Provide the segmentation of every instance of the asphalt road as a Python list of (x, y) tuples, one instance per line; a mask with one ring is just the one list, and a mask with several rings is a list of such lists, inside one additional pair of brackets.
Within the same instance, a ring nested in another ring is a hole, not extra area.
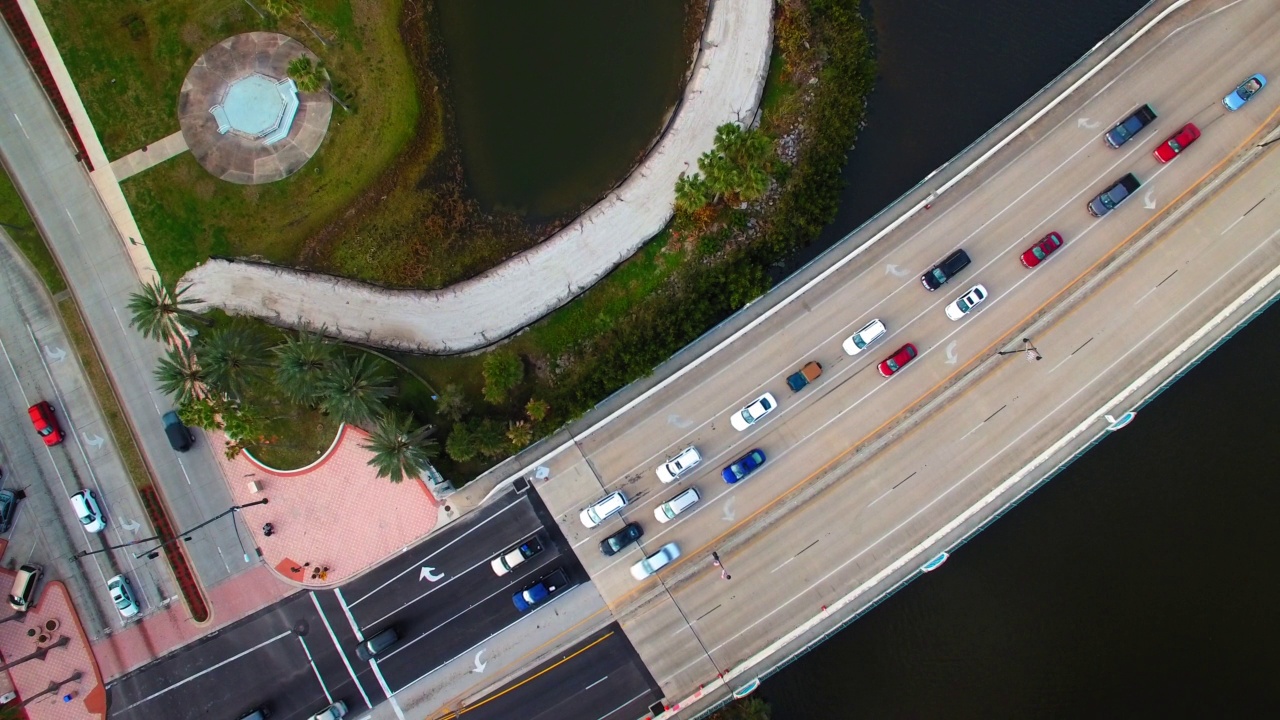
[(561, 720), (565, 718), (594, 718), (598, 720), (628, 720), (644, 716), (651, 704), (661, 700), (661, 692), (619, 627), (614, 624), (589, 636), (557, 657), (534, 668), (499, 691), (456, 711), (443, 716), (444, 720), (465, 717), (469, 720), (505, 720), (518, 717), (527, 720)]
[[(512, 494), (452, 524), (376, 570), (334, 590), (299, 593), (204, 640), (182, 648), (113, 682), (109, 687), (110, 715), (121, 718), (202, 718), (267, 705), (276, 717), (302, 717), (323, 707), (329, 699), (342, 699), (353, 709), (369, 707), (393, 695), (474, 646), (521, 622), (539, 622), (557, 598), (522, 615), (513, 605), (511, 595), (551, 569), (563, 565), (577, 581), (585, 577), (536, 496)], [(504, 577), (495, 576), (488, 562), (503, 551), (537, 534), (545, 549)], [(395, 627), (401, 641), (371, 662), (361, 661), (354, 652), (358, 644), (388, 627)]]
[[(572, 448), (547, 462), (552, 478), (536, 486), (668, 699), (684, 697), (855, 589), (878, 587), (939, 530), (982, 501), (1072, 428), (1091, 421), (1100, 407), (1280, 262), (1280, 208), (1274, 201), (1280, 162), (1277, 149), (1201, 202), (1182, 207), (1191, 192), (1274, 127), (1280, 92), (1263, 91), (1240, 112), (1228, 113), (1219, 101), (1239, 81), (1255, 71), (1280, 78), (1280, 20), (1271, 1), (1197, 3), (1136, 43), (982, 167), (878, 244), (696, 369), (654, 393), (598, 432), (576, 435)], [(1119, 151), (1104, 146), (1102, 134), (1144, 101), (1156, 106), (1160, 118)], [(1089, 199), (1128, 171), (1145, 183), (1136, 196), (1102, 219), (1084, 210)], [(578, 509), (619, 488), (632, 499), (622, 515), (588, 531), (577, 520)], [(918, 275), (958, 246), (974, 260), (955, 280), (930, 294)], [(702, 449), (703, 465), (672, 486), (659, 483), (653, 468), (690, 443)], [(683, 557), (653, 580), (637, 583), (627, 571), (630, 565), (669, 541), (679, 545)], [(1204, 136), (1169, 165), (1158, 164), (1150, 152), (1187, 122), (1199, 124)], [(600, 556), (595, 543), (630, 520), (647, 530), (640, 546), (610, 559)], [(730, 428), (729, 416), (767, 390), (779, 400), (779, 409), (743, 433)], [(732, 487), (719, 480), (722, 466), (758, 446), (770, 457), (759, 473)], [(859, 356), (845, 356), (840, 342), (874, 317), (888, 324), (889, 334)], [(665, 526), (653, 521), (654, 507), (687, 487), (698, 487), (702, 501)], [(959, 323), (946, 318), (942, 308), (978, 282), (987, 286), (991, 298)], [(1032, 272), (1017, 257), (1051, 230), (1063, 234), (1065, 247)], [(921, 353), (903, 372), (886, 381), (875, 365), (908, 341)], [(793, 395), (783, 379), (811, 359), (826, 369), (813, 386)], [(1037, 362), (995, 353), (1019, 349), (1028, 333), (1045, 358)], [(725, 581), (710, 557), (717, 550), (733, 580)]]

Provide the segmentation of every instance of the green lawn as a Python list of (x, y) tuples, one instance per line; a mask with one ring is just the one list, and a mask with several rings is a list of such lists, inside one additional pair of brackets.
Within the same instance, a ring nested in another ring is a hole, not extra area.
[(51, 293), (56, 295), (68, 288), (48, 247), (44, 242), (7, 172), (0, 171), (0, 224), (34, 268)]
[(299, 172), (284, 181), (261, 186), (239, 186), (213, 179), (187, 153), (122, 183), (161, 275), (170, 282), (211, 254), (250, 255), (280, 262), (296, 262), (311, 238), (357, 200), (397, 158), (416, 133), (420, 112), (415, 75), (398, 30), (402, 0), (306, 0), (306, 22), (331, 42), (326, 48), (297, 18), (263, 19), (243, 0), (186, 0), (177, 3), (142, 0), (40, 0), (39, 4), (111, 160), (178, 131), (176, 104), (183, 79), (200, 53), (230, 35), (257, 30), (274, 30), (294, 37), (323, 59), (341, 93), (356, 110), (350, 115), (335, 105), (329, 132), (318, 154)]

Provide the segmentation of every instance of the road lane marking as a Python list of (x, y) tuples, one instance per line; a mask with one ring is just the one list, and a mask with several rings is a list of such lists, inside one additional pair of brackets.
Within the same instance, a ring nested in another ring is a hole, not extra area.
[(379, 684), (386, 695), (398, 719), (399, 720), (405, 720), (405, 717), (394, 695), (391, 691), (377, 663), (377, 659), (372, 659), (368, 662)]
[(333, 699), (323, 679), (305, 642), (305, 639), (301, 636), (297, 637), (306, 655), (308, 661), (326, 697), (327, 702), (332, 706)]
[(465, 538), (471, 533), (477, 530), (518, 504), (523, 501), (523, 498), (518, 498), (510, 504), (496, 512), (491, 516), (479, 522), (449, 542), (443, 545), (429, 554), (420, 561), (412, 565), (389, 579), (366, 594), (358, 598), (351, 603), (353, 607), (407, 574), (420, 571), (423, 564), (441, 552)]
[(603, 682), (608, 679), (608, 675), (602, 677), (594, 682), (584, 687), (583, 690), (588, 690), (593, 687)]
[(893, 488), (890, 488), (883, 493), (865, 507), (869, 508), (874, 505), (887, 496), (893, 491)]
[(609, 632), (580, 649), (538, 672), (496, 693), (458, 711), (447, 712), (440, 720), (449, 720), (476, 709), (525, 685), (542, 676), (603, 642), (614, 635), (614, 630)]
[[(382, 658), (390, 658), (420, 640), (435, 632), (459, 617), (469, 612), (482, 604), (507, 591), (513, 586), (522, 585), (524, 580), (529, 579), (559, 557), (528, 569), (533, 572), (527, 572), (520, 577), (520, 582), (514, 582), (476, 601), (435, 626), (412, 639), (402, 643)], [(522, 615), (521, 619), (530, 615), (546, 605), (536, 605), (529, 613)], [(559, 597), (573, 589), (576, 585), (566, 587), (563, 592), (553, 597)]]
[(201, 677), (268, 645), (292, 634), (292, 631), (285, 631), (212, 666), (135, 702), (122, 710), (126, 711), (158, 697)]
[(363, 642), (365, 638), (362, 633), (342, 594), (340, 587), (335, 587), (334, 590), (335, 595), (344, 614), (350, 625), (358, 642)]
[(598, 720), (604, 720), (609, 717), (622, 710), (644, 696), (647, 691), (638, 694), (613, 710), (601, 716)]
[(358, 679), (329, 622), (325, 613), (320, 605), (315, 592), (309, 592), (310, 597), (342, 661), (368, 708), (372, 709), (373, 705), (361, 683)]

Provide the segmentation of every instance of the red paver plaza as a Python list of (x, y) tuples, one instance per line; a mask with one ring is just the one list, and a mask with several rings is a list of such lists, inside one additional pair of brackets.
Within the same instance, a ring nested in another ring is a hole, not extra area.
[[(0, 652), (5, 662), (16, 662), (42, 649), (47, 649), (44, 659), (34, 658), (9, 667), (7, 672), (20, 699), (29, 702), (24, 709), (31, 720), (82, 720), (105, 717), (106, 707), (105, 688), (86, 636), (72, 605), (66, 587), (60, 581), (42, 581), (33, 607), (19, 618), (0, 624)], [(0, 568), (6, 595), (11, 588), (15, 572)], [(63, 684), (48, 693), (51, 683), (62, 683), (78, 673), (80, 678)]]
[[(378, 476), (368, 461), (373, 454), (360, 446), (369, 435), (356, 428), (345, 425), (334, 447), (313, 465), (299, 471), (283, 472), (268, 469), (242, 453), (231, 461), (219, 454), (219, 460), (237, 506), (267, 498), (270, 503), (240, 510), (268, 566), (289, 580), (309, 586), (332, 586), (356, 575), (424, 537), (438, 524), (439, 503), (421, 481), (409, 480), (396, 485)], [(264, 537), (263, 528), (270, 522), (272, 534)], [(252, 482), (259, 488), (256, 493), (249, 487)]]

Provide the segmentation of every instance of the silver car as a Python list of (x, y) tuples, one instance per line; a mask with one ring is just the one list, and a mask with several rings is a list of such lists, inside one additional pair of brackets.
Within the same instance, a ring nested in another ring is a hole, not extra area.
[(126, 618), (131, 618), (139, 614), (140, 609), (130, 583), (126, 576), (122, 575), (113, 576), (108, 582), (107, 586), (111, 598), (121, 615)]
[(650, 556), (634, 564), (629, 571), (636, 580), (644, 580), (672, 562), (680, 556), (678, 546), (674, 543), (669, 543)]
[(624, 493), (620, 491), (607, 496), (580, 512), (580, 519), (586, 528), (595, 528), (606, 518), (621, 511), (628, 501)]

